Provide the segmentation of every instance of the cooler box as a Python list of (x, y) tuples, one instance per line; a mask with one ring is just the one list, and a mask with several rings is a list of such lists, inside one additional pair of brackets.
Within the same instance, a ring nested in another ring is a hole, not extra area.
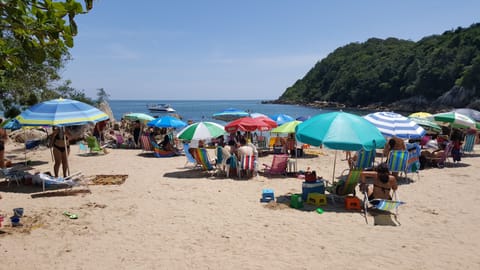
[(307, 201), (308, 195), (310, 193), (316, 193), (325, 194), (325, 188), (324, 181), (322, 180), (318, 180), (315, 182), (303, 182), (302, 185), (302, 199), (305, 201)]

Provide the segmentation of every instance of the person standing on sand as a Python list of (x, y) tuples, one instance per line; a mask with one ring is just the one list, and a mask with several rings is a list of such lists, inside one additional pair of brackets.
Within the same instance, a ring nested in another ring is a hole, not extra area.
[[(4, 158), (5, 148), (5, 144), (8, 138), (6, 131), (1, 126), (0, 129), (0, 168), (2, 168), (2, 170), (5, 166)], [(0, 120), (0, 126), (3, 122), (3, 120), (1, 117)]]
[(69, 166), (68, 161), (68, 156), (70, 151), (70, 147), (69, 142), (70, 136), (69, 132), (62, 128), (58, 127), (54, 127), (53, 133), (52, 133), (50, 141), (50, 146), (53, 147), (54, 165), (54, 175), (56, 178), (58, 177), (60, 165), (62, 165), (63, 175), (65, 177), (67, 177), (68, 169)]

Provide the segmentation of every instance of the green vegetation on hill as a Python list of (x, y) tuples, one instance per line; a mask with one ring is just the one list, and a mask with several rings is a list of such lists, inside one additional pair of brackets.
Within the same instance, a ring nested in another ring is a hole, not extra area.
[(455, 86), (473, 90), (476, 98), (480, 92), (480, 24), (476, 23), (468, 28), (459, 28), (453, 31), (447, 31), (440, 35), (434, 35), (426, 37), (417, 42), (390, 38), (384, 40), (376, 38), (372, 38), (362, 43), (352, 43), (337, 49), (315, 65), (304, 77), (296, 82), (281, 95), (278, 101), (289, 103), (309, 103), (315, 101), (326, 101), (342, 103), (348, 106), (364, 106), (372, 104), (388, 104), (398, 100), (421, 96), (429, 101), (433, 101)]

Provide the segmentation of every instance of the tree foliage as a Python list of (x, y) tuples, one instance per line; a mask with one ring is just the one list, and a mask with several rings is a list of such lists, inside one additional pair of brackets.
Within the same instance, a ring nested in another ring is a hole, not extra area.
[(438, 35), (426, 37), (417, 42), (402, 40), (394, 38), (382, 39), (372, 38), (363, 43), (352, 43), (339, 48), (318, 63), (300, 80), (296, 82), (281, 95), (279, 101), (296, 103), (309, 102), (317, 100), (339, 102), (349, 106), (366, 105), (376, 103), (387, 103), (415, 96), (422, 96), (430, 100), (435, 99), (456, 85), (471, 89), (476, 89), (478, 96), (480, 89), (480, 24), (475, 24), (467, 28), (461, 28)]
[[(60, 78), (58, 72), (69, 58), (68, 49), (74, 46), (73, 39), (78, 30), (74, 19), (76, 15), (85, 13), (92, 8), (93, 0), (84, 0), (85, 8), (80, 2), (72, 0), (61, 1), (43, 0), (0, 0), (0, 98), (6, 115), (18, 111), (17, 106), (29, 106), (42, 100), (46, 96), (50, 96), (60, 89), (51, 88), (50, 83)], [(78, 95), (78, 90), (68, 92), (68, 98), (72, 95)]]

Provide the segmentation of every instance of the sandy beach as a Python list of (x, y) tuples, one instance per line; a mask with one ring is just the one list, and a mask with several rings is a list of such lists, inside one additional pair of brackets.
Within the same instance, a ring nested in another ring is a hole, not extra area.
[[(198, 169), (185, 168), (186, 157), (156, 158), (143, 154), (141, 150), (110, 149), (107, 155), (82, 156), (77, 144), (70, 153), (71, 173), (81, 172), (88, 178), (97, 175), (129, 175), (121, 185), (91, 185), (75, 188), (68, 192), (62, 190), (41, 192), (41, 188), (0, 182), (0, 212), (5, 218), (0, 236), (0, 251), (3, 255), (0, 269), (316, 269), (479, 269), (480, 225), (480, 150), (463, 157), (461, 163), (455, 166), (451, 163), (443, 169), (431, 168), (420, 171), (420, 180), (412, 175), (413, 182), (400, 180), (398, 193), (400, 200), (407, 202), (399, 208), (400, 226), (374, 226), (374, 217), (368, 216), (368, 225), (361, 211), (346, 211), (342, 203), (329, 200), (323, 214), (318, 214), (312, 206), (301, 210), (288, 207), (289, 195), (302, 192), (302, 180), (295, 177), (266, 177), (262, 174), (249, 180), (239, 180), (213, 176)], [(335, 154), (334, 150), (316, 149), (305, 157), (298, 159), (298, 170), (310, 167), (326, 179), (331, 180)], [(53, 171), (53, 166), (49, 149), (41, 147), (26, 154), (33, 171)], [(23, 144), (7, 144), (6, 157), (15, 162), (24, 162)], [(24, 208), (23, 226), (12, 228), (8, 219), (16, 207)], [(259, 199), (263, 188), (273, 188), (278, 203), (261, 203)], [(336, 177), (348, 166), (339, 150), (336, 165)], [(272, 155), (260, 158), (260, 164), (271, 164)], [(63, 214), (64, 210), (77, 214), (79, 219), (70, 219)]]

